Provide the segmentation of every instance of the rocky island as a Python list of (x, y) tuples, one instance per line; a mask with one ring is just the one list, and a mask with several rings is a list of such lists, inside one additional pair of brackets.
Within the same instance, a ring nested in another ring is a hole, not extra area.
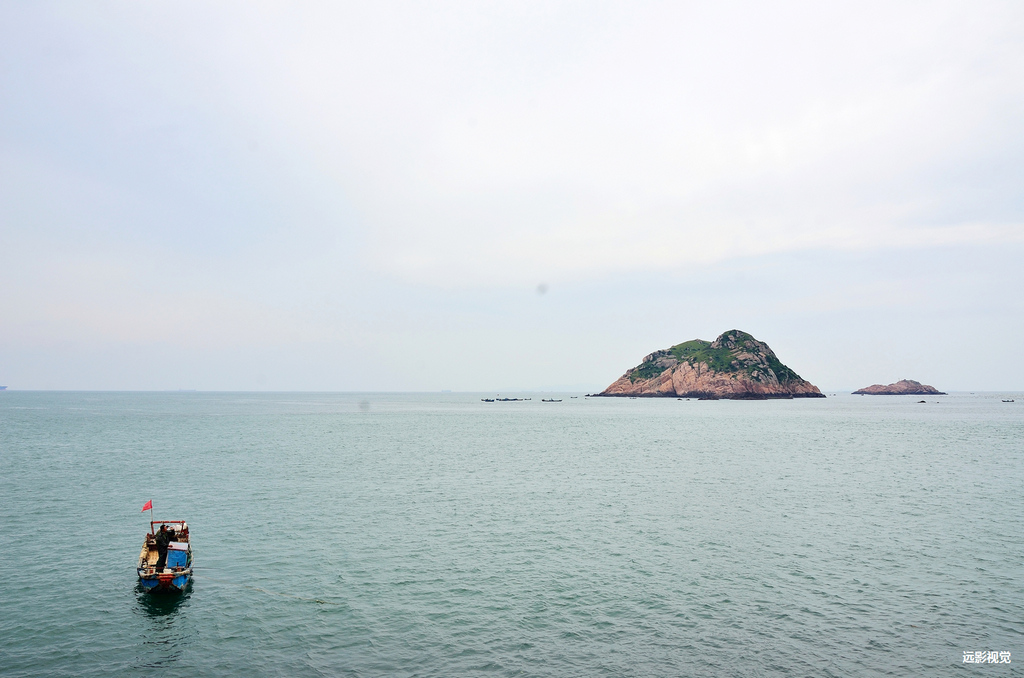
[(806, 381), (781, 362), (767, 344), (742, 331), (730, 329), (712, 342), (696, 339), (649, 354), (640, 365), (628, 371), (598, 396), (663, 397), (691, 397), (712, 399), (825, 398), (816, 386)]
[(853, 392), (853, 394), (888, 395), (946, 395), (946, 393), (939, 391), (932, 386), (923, 384), (917, 381), (905, 379), (885, 386), (878, 384), (872, 385)]

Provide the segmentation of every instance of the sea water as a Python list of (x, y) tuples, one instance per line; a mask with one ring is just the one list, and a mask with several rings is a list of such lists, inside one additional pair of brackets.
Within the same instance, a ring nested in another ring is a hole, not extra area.
[[(479, 394), (186, 394), (0, 393), (0, 675), (13, 676), (179, 675), (184, 676), (796, 676), (1024, 675), (1024, 398), (1019, 394), (955, 394), (937, 397), (836, 396), (829, 399), (755, 402), (561, 397), (562, 402), (482, 402)], [(157, 518), (189, 520), (197, 570), (191, 591), (175, 598), (140, 593), (134, 568), (150, 516), (139, 509), (152, 498)], [(992, 651), (1011, 662), (964, 662)]]

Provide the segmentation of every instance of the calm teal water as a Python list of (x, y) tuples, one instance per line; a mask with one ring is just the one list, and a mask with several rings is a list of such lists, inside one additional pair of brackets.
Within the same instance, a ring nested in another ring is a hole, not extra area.
[[(260, 676), (791, 676), (1024, 675), (1024, 396), (1004, 405), (997, 394), (912, 398), (841, 396), (824, 400), (748, 402), (568, 398), (561, 403), (481, 403), (479, 395), (215, 394), (0, 393), (0, 675), (123, 675)], [(134, 567), (147, 519), (139, 510), (152, 497), (159, 517), (189, 519), (198, 567), (191, 593), (167, 602), (137, 592)], [(963, 665), (963, 650), (1012, 651), (1011, 665)]]

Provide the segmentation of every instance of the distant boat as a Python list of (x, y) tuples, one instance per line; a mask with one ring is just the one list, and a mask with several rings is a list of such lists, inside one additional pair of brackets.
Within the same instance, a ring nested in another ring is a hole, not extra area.
[(495, 399), (483, 398), (485, 399), (481, 399), (482, 402), (495, 402)]
[(562, 402), (562, 400), (560, 399), (542, 399), (542, 402)]
[(1003, 399), (1002, 402), (1007, 403), (1011, 403), (1016, 402), (1012, 399)]
[[(165, 521), (151, 521), (151, 532), (146, 534), (137, 569), (140, 585), (148, 592), (158, 592), (175, 593), (184, 591), (191, 581), (193, 560), (189, 537), (189, 528), (184, 520), (167, 520)], [(159, 551), (157, 543), (157, 525), (177, 525), (179, 529), (175, 532), (174, 540), (168, 542), (164, 566), (158, 569), (159, 559)]]
[(6, 390), (7, 388), (7, 386), (0, 386), (0, 391)]

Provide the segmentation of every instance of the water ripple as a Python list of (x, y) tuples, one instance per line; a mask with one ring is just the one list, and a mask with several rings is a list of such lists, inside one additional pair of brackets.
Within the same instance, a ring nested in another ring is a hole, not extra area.
[[(1009, 676), (1014, 665), (963, 666), (963, 650), (1009, 650), (1024, 663), (1024, 492), (1024, 408), (1003, 406), (999, 394), (955, 395), (925, 411), (899, 399), (832, 398), (813, 402), (705, 402), (566, 399), (558, 408), (529, 401), (499, 408), (469, 395), (51, 394), (5, 393), (0, 400), (0, 674), (84, 676), (139, 673), (318, 676), (582, 675), (861, 676), (960, 675), (964, 669)], [(178, 599), (157, 599), (137, 591), (132, 567), (145, 521), (137, 509), (152, 497), (159, 511), (190, 519), (199, 569), (191, 591)]]

